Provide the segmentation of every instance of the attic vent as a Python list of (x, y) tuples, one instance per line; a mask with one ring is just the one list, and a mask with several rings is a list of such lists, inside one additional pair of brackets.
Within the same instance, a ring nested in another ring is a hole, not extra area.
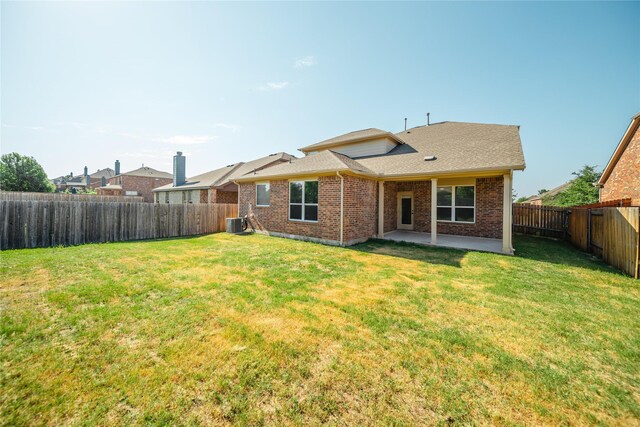
[(430, 155), (432, 156), (426, 156), (424, 157), (424, 161), (431, 161), (436, 160), (436, 156)]

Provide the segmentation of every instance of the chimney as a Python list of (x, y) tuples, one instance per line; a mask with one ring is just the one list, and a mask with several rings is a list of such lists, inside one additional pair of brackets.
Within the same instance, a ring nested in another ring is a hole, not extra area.
[(73, 178), (73, 172), (70, 172), (70, 177)]
[(115, 175), (120, 175), (120, 164), (119, 160), (116, 160), (115, 163)]
[(88, 169), (86, 165), (84, 168), (84, 175), (87, 176), (88, 174)]
[[(85, 173), (86, 185), (88, 188), (90, 185), (90, 177), (89, 175)], [(86, 170), (86, 167), (85, 168)]]
[(185, 177), (186, 173), (186, 158), (181, 154), (183, 153), (178, 151), (176, 155), (174, 156), (173, 161), (173, 187), (179, 186), (185, 183), (186, 181)]
[(107, 177), (103, 176), (101, 178), (101, 186), (104, 187), (106, 186), (106, 178)]

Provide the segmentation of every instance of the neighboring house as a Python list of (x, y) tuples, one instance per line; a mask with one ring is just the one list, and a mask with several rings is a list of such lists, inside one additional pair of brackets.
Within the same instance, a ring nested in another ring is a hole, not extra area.
[(88, 167), (85, 165), (83, 174), (74, 176), (72, 172), (69, 176), (62, 176), (52, 179), (51, 181), (56, 187), (56, 191), (65, 191), (68, 189), (76, 188), (76, 190), (90, 188), (95, 189), (106, 184), (106, 179), (115, 176), (115, 171), (110, 168), (105, 168), (97, 171), (91, 174), (88, 174)]
[(111, 178), (115, 176), (115, 170), (110, 168), (104, 168), (97, 171), (89, 175), (90, 181), (89, 187), (93, 189), (96, 189), (104, 185), (106, 185), (106, 181)]
[(120, 163), (116, 159), (115, 170), (115, 176), (106, 179), (106, 185), (98, 188), (97, 193), (101, 195), (132, 196), (143, 196), (145, 202), (153, 202), (153, 189), (173, 182), (173, 175), (169, 173), (143, 166), (137, 169), (124, 173), (120, 174)]
[(239, 216), (248, 215), (252, 226), (258, 231), (274, 235), (341, 245), (351, 245), (374, 237), (418, 241), (430, 244), (457, 244), (451, 236), (464, 236), (461, 245), (482, 244), (505, 253), (512, 253), (511, 230), (512, 176), (514, 170), (523, 170), (525, 166), (518, 126), (449, 122), (413, 128), (396, 134), (377, 129), (368, 129), (345, 134), (301, 149), (305, 157), (237, 178), (239, 185)]
[(281, 163), (288, 162), (295, 157), (283, 152), (274, 154), (251, 161), (237, 163), (185, 179), (186, 159), (179, 151), (174, 158), (174, 181), (170, 184), (154, 189), (155, 203), (170, 203), (174, 204), (187, 203), (238, 203), (238, 189), (234, 181), (237, 177), (265, 169)]
[(573, 180), (561, 185), (557, 187), (538, 195), (532, 196), (520, 203), (533, 205), (540, 206), (544, 204), (545, 199), (551, 199), (569, 188), (573, 182)]
[(630, 203), (634, 206), (640, 206), (640, 112), (632, 118), (631, 122), (604, 170), (598, 182), (600, 189), (600, 202), (629, 198), (633, 199)]

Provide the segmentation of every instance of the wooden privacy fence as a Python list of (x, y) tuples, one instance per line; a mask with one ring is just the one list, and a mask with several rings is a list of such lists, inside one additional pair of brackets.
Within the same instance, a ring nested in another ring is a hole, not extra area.
[(566, 208), (545, 206), (538, 206), (526, 204), (519, 204), (513, 203), (513, 230), (517, 233), (538, 235), (546, 237), (565, 238), (567, 214)]
[(73, 201), (96, 202), (143, 202), (144, 198), (141, 196), (115, 196), (88, 194), (47, 193), (29, 192), (12, 192), (0, 191), (0, 200), (33, 201)]
[(226, 230), (226, 217), (238, 217), (237, 204), (166, 204), (103, 202), (27, 201), (0, 200), (0, 250), (10, 249), (75, 245), (90, 243), (111, 242), (196, 235), (219, 232)]
[[(566, 239), (578, 248), (584, 251), (593, 253), (611, 265), (636, 278), (640, 277), (640, 207), (610, 207), (605, 204), (588, 205), (593, 207), (578, 207), (566, 208), (513, 204), (513, 226), (514, 232)], [(625, 201), (614, 203), (627, 204)]]

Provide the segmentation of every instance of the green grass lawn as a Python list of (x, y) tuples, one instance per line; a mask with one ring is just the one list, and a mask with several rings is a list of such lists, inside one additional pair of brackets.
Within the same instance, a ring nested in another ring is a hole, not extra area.
[(501, 424), (640, 424), (640, 284), (560, 242), (517, 236), (515, 257), (379, 242), (339, 248), (270, 237), (220, 234), (196, 238), (1, 252), (0, 315), (0, 425), (222, 424)]

